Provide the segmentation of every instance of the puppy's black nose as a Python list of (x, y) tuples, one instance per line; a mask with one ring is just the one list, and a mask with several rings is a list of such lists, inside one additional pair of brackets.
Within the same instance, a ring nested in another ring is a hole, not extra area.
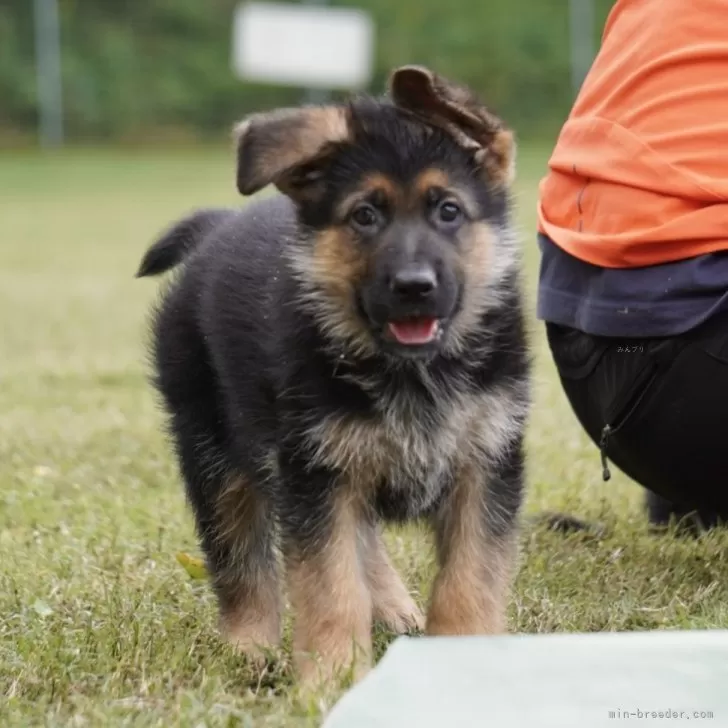
[(431, 267), (423, 265), (419, 265), (402, 269), (396, 273), (391, 283), (392, 291), (397, 295), (408, 298), (424, 297), (432, 293), (437, 286), (437, 277), (435, 272)]

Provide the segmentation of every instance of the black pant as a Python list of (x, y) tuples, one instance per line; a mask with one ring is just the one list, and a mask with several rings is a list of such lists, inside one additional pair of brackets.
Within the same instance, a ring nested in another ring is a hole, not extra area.
[(689, 514), (706, 528), (728, 519), (728, 315), (721, 314), (688, 333), (676, 337), (643, 339), (617, 339), (594, 336), (558, 325), (546, 323), (549, 345), (566, 395), (578, 420), (601, 452), (605, 478), (609, 477), (609, 461), (646, 489), (650, 518), (654, 523), (665, 524), (673, 513), (679, 520)]

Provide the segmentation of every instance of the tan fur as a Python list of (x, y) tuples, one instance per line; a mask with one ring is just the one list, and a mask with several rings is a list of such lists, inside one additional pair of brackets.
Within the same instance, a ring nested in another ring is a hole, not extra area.
[(456, 201), (471, 215), (475, 217), (478, 213), (478, 205), (467, 190), (455, 185), (444, 171), (436, 168), (430, 168), (419, 174), (413, 185), (413, 190), (409, 197), (409, 204), (411, 209), (421, 208), (426, 203), (429, 191), (435, 189)]
[(337, 206), (336, 216), (337, 220), (343, 221), (356, 204), (372, 193), (380, 193), (394, 211), (421, 209), (426, 202), (429, 192), (433, 189), (449, 193), (474, 214), (478, 213), (475, 201), (470, 198), (466, 190), (461, 189), (454, 185), (445, 171), (437, 168), (433, 167), (420, 173), (406, 190), (401, 185), (380, 173), (376, 173), (366, 176), (354, 192), (344, 198)]
[(416, 196), (415, 199), (420, 199), (425, 198), (428, 192), (432, 188), (446, 189), (450, 187), (451, 182), (448, 175), (442, 170), (434, 168), (430, 168), (419, 174), (414, 183), (413, 188)]
[(250, 164), (238, 168), (238, 187), (241, 194), (249, 195), (272, 183), (277, 185), (283, 192), (290, 192), (290, 180), (286, 177), (295, 167), (313, 160), (324, 151), (327, 145), (346, 141), (349, 136), (348, 122), (344, 109), (333, 107), (305, 107), (279, 110), (251, 115), (236, 126), (234, 132), (239, 157), (249, 160)]
[(357, 533), (361, 511), (360, 502), (348, 489), (341, 487), (335, 506), (330, 538), (315, 553), (303, 554), (287, 554), (289, 595), (295, 615), (293, 642), (294, 659), (298, 673), (305, 685), (315, 685), (335, 677), (338, 672), (352, 670), (356, 680), (371, 667), (372, 649), (371, 637), (372, 617), (371, 598), (358, 554)]
[(499, 186), (508, 187), (514, 182), (515, 178), (516, 165), (515, 161), (516, 155), (516, 144), (513, 132), (509, 130), (503, 129), (494, 133), (492, 140), (485, 151), (481, 154), (481, 158), (490, 178)]
[(403, 198), (403, 191), (399, 185), (382, 173), (374, 173), (364, 177), (355, 190), (346, 196), (337, 203), (334, 215), (336, 221), (340, 224), (345, 224), (345, 220), (357, 204), (367, 199), (373, 194), (378, 195), (383, 201), (394, 208), (400, 205)]
[(231, 645), (242, 652), (257, 656), (261, 655), (265, 650), (276, 647), (280, 641), (281, 624), (280, 599), (277, 581), (265, 580), (259, 586), (250, 599), (222, 612), (220, 616), (220, 628)]
[(454, 395), (443, 401), (438, 422), (427, 422), (416, 409), (416, 404), (400, 398), (369, 421), (347, 416), (325, 418), (309, 430), (308, 437), (314, 462), (344, 472), (362, 493), (369, 492), (374, 484), (383, 479), (391, 481), (402, 487), (411, 487), (424, 497), (430, 484), (437, 485), (445, 469), (472, 458), (487, 458), (507, 447), (527, 413), (509, 410), (511, 398), (505, 388), (490, 391), (479, 396), (458, 397)]
[(221, 609), (220, 626), (227, 639), (237, 648), (245, 652), (257, 653), (278, 644), (280, 638), (281, 620), (281, 600), (275, 564), (262, 563), (255, 551), (258, 546), (262, 528), (267, 528), (263, 510), (264, 506), (243, 477), (231, 477), (221, 493), (216, 504), (220, 528), (218, 538), (227, 544), (236, 563), (246, 564), (246, 571), (240, 571), (233, 565), (218, 578), (226, 594), (225, 602)]
[(464, 337), (473, 329), (487, 308), (492, 302), (487, 294), (494, 274), (489, 270), (495, 257), (494, 246), (498, 244), (498, 237), (487, 222), (478, 222), (469, 227), (468, 236), (464, 239), (460, 259), (462, 263), (462, 273), (465, 279), (461, 310), (456, 318), (452, 321), (450, 334), (452, 339), (452, 348), (458, 352), (465, 344)]
[(506, 541), (494, 539), (484, 528), (483, 510), (488, 507), (483, 501), (483, 474), (473, 467), (465, 467), (458, 477), (450, 506), (444, 517), (439, 542), (441, 566), (435, 581), (427, 618), (427, 633), (431, 635), (477, 635), (503, 633), (506, 628), (506, 605), (515, 555), (513, 538)]
[(355, 289), (358, 282), (365, 273), (367, 264), (366, 251), (354, 243), (352, 230), (342, 225), (325, 229), (314, 239), (312, 249), (292, 248), (289, 252), (290, 261), (303, 286), (305, 299), (314, 305), (319, 325), (335, 340), (345, 340), (357, 353), (370, 354), (376, 351), (376, 344), (356, 311)]
[(391, 205), (396, 206), (400, 204), (403, 196), (403, 191), (400, 185), (386, 175), (381, 173), (373, 173), (365, 177), (359, 186), (358, 194), (365, 195), (375, 192), (382, 194)]
[[(424, 496), (427, 491), (427, 479), (430, 474), (435, 475), (448, 464), (435, 465), (428, 433), (416, 427), (408, 427), (408, 422), (393, 409), (368, 422), (349, 416), (327, 417), (308, 432), (314, 460), (329, 467), (343, 469), (363, 492), (370, 492), (376, 482), (384, 479), (421, 489)], [(454, 410), (450, 416), (443, 438), (438, 438), (442, 456), (452, 458), (456, 449), (456, 434), (462, 434), (468, 426)], [(452, 433), (452, 442), (445, 444), (445, 438), (449, 439)]]
[(361, 560), (372, 600), (373, 618), (382, 622), (395, 633), (402, 634), (415, 630), (424, 629), (424, 616), (410, 595), (396, 570), (390, 560), (382, 540), (379, 526), (364, 518), (359, 525), (359, 530), (361, 549)]
[(361, 248), (353, 239), (353, 233), (344, 227), (328, 228), (314, 240), (313, 256), (317, 281), (326, 288), (329, 294), (338, 299), (340, 304), (344, 306), (350, 303), (352, 290), (364, 275), (366, 268), (366, 258)]

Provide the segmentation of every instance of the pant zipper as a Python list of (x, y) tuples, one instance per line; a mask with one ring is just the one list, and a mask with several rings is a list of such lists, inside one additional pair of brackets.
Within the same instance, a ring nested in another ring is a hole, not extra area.
[(605, 482), (611, 479), (611, 474), (609, 469), (606, 451), (609, 437), (612, 431), (611, 426), (606, 424), (602, 431), (600, 441), (600, 452), (602, 468), (602, 477)]

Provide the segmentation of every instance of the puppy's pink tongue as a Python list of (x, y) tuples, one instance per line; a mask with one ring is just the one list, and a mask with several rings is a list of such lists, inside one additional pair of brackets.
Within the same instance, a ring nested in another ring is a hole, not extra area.
[(389, 322), (389, 330), (398, 343), (406, 345), (419, 345), (428, 343), (434, 339), (437, 333), (438, 323), (436, 319), (432, 318), (418, 318), (405, 320)]

